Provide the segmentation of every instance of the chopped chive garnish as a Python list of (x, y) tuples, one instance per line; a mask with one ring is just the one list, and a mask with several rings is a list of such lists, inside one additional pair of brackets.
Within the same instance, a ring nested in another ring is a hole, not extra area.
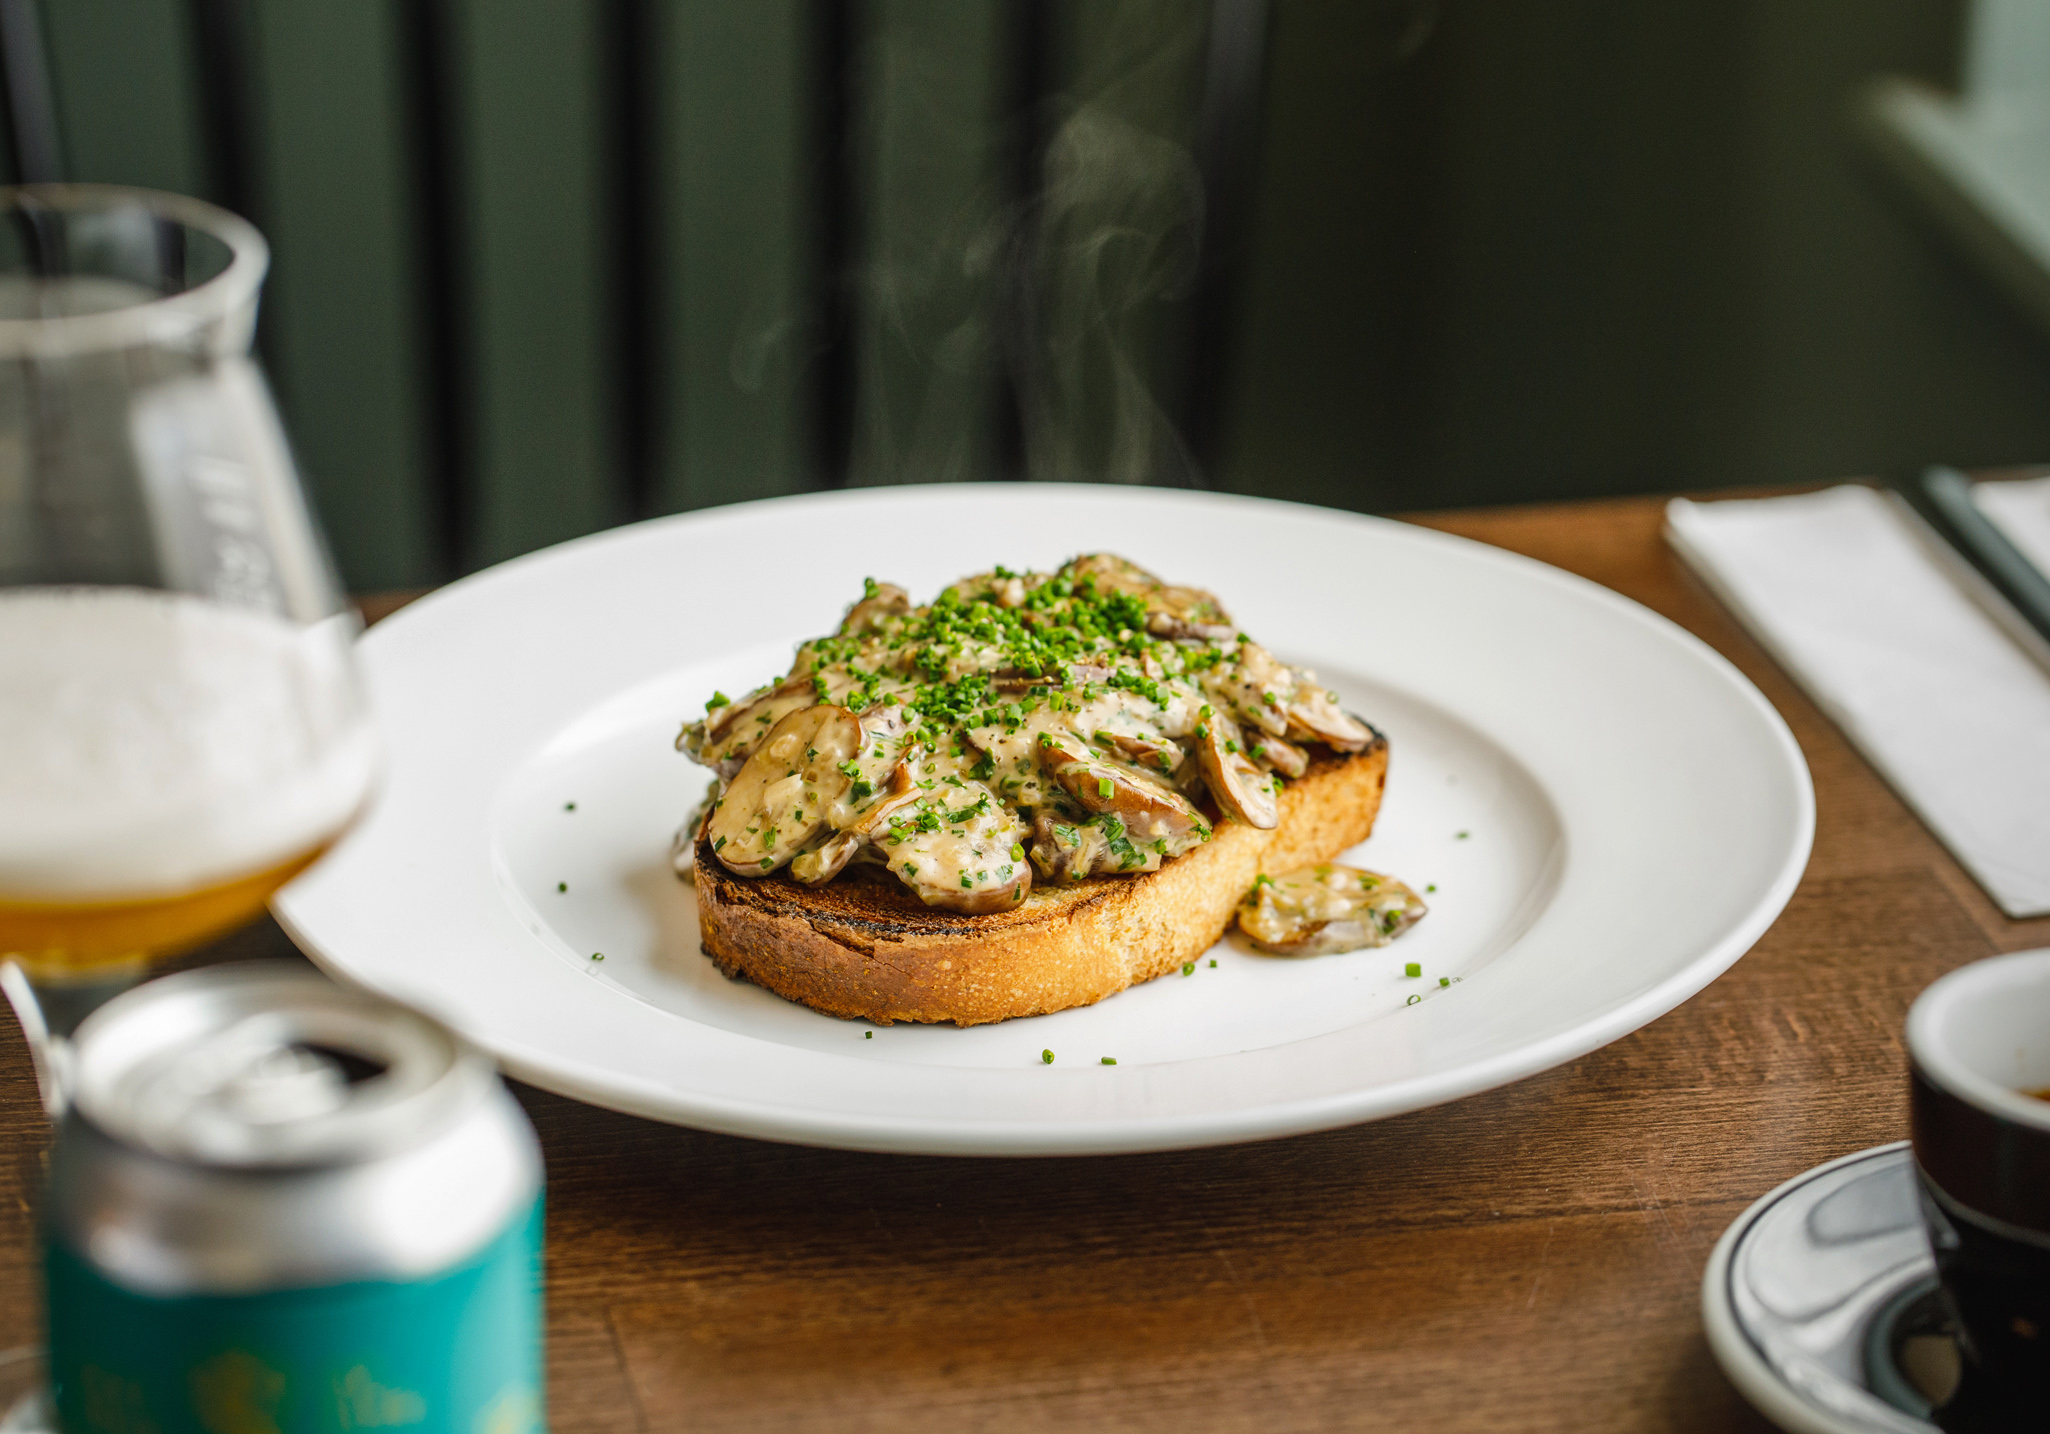
[(594, 952), (589, 959), (595, 962), (603, 961), (606, 958), (602, 952)]
[(1187, 976), (1193, 974), (1196, 968), (1194, 962), (1187, 962), (1182, 965), (1182, 975)]
[(1448, 987), (1451, 983), (1450, 978), (1441, 976), (1439, 979), (1439, 983), (1440, 987)]
[(1462, 830), (1455, 834), (1455, 840), (1465, 840), (1470, 838), (1470, 832)]
[(1421, 999), (1421, 994), (1411, 994), (1405, 1004), (1412, 1005), (1419, 1003)]
[(1114, 784), (1110, 778), (1098, 778), (1097, 791), (1100, 799), (1107, 800), (1112, 798), (1114, 791)]
[(864, 1039), (873, 1039), (873, 1031), (868, 1031), (864, 1033)]
[(575, 801), (565, 802), (564, 810), (567, 812), (573, 812), (577, 809)]
[(1117, 1059), (1113, 1057), (1106, 1056), (1100, 1058), (1100, 1064), (1107, 1066), (1114, 1066), (1118, 1064)]
[(1420, 977), (1422, 973), (1420, 963), (1412, 962), (1406, 964), (1404, 973), (1406, 977)]
[(558, 882), (557, 889), (559, 893), (566, 892), (567, 888), (566, 882)]
[(1434, 893), (1437, 889), (1435, 883), (1427, 884), (1426, 891), (1428, 893)]
[(1043, 1064), (1052, 1064), (1055, 1059), (1054, 1053), (1049, 1049), (1044, 1049), (1041, 1053), (1041, 1059)]
[(1216, 968), (1218, 964), (1216, 958), (1210, 958), (1208, 963), (1211, 968)]

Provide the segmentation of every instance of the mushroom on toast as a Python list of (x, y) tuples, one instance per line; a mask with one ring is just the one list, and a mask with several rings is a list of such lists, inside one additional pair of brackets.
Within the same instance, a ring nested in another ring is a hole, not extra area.
[(705, 828), (725, 870), (752, 878), (784, 870), (806, 885), (830, 883), (857, 869), (896, 879), (928, 907), (965, 912), (997, 911), (1022, 903), (1035, 877), (1055, 883), (1150, 872), (1211, 839), (1219, 821), (1273, 830), (1282, 782), (1302, 777), (1317, 749), (1355, 753), (1376, 738), (1308, 673), (1283, 662), (1237, 629), (1214, 594), (1170, 584), (1119, 556), (1097, 553), (1045, 574), (994, 569), (952, 585), (930, 604), (915, 607), (902, 587), (870, 580), (835, 632), (803, 643), (790, 673), (734, 702), (715, 695), (703, 718), (686, 726), (677, 744), (725, 782)]

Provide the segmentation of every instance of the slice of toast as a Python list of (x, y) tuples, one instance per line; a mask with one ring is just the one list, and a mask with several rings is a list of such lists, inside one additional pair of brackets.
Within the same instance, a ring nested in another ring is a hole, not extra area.
[(825, 885), (808, 888), (781, 872), (762, 878), (738, 878), (718, 862), (701, 836), (696, 853), (695, 880), (704, 950), (722, 971), (828, 1014), (888, 1025), (900, 1020), (973, 1025), (1085, 1005), (1193, 962), (1219, 939), (1257, 875), (1330, 859), (1369, 836), (1381, 801), (1387, 766), (1387, 742), (1377, 732), (1366, 750), (1348, 756), (1319, 750), (1305, 774), (1282, 790), (1278, 826), (1266, 832), (1232, 820), (1219, 823), (1211, 840), (1147, 874), (1034, 887), (1020, 906), (1000, 913), (968, 915), (929, 908), (886, 872), (856, 866)]

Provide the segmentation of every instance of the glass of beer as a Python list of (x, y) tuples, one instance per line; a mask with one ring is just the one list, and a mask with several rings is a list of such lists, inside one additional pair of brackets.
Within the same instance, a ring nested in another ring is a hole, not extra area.
[(148, 961), (203, 944), (256, 916), (274, 890), (331, 844), (362, 806), (376, 774), (377, 748), (350, 654), (357, 623), (332, 574), (267, 386), (250, 353), (268, 248), (252, 225), (191, 198), (83, 184), (0, 189), (0, 860), (0, 958), (19, 962), (47, 1004), (62, 1008), (134, 981)]

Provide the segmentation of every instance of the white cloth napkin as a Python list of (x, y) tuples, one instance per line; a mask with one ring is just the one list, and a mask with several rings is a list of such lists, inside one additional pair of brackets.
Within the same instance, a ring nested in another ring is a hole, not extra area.
[(1933, 551), (1913, 515), (1870, 488), (1845, 486), (1784, 498), (1699, 503), (1676, 499), (1667, 509), (1669, 541), (1871, 761), (2011, 918), (2050, 914), (2050, 671), (1989, 616), (1981, 601), (1992, 601)]
[(1973, 484), (1970, 491), (1973, 503), (2046, 578), (2050, 578), (2050, 476), (2032, 479), (1982, 482)]

